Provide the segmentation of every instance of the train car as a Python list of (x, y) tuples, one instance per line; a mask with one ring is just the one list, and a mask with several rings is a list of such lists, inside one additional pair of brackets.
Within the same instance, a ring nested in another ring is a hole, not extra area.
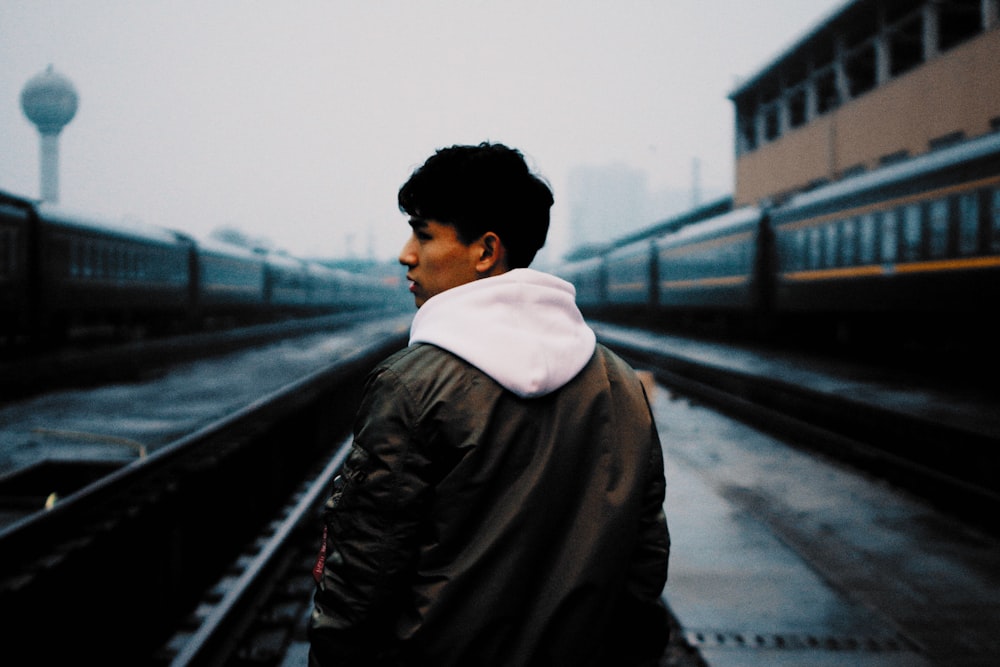
[(35, 303), (42, 330), (57, 337), (102, 327), (111, 327), (116, 330), (149, 329), (165, 326), (184, 318), (190, 305), (189, 275), (192, 241), (168, 230), (133, 223), (119, 224), (104, 222), (69, 213), (46, 205), (37, 206), (38, 223), (38, 281)]
[(381, 288), (381, 284), (371, 278), (347, 271), (340, 270), (341, 293), (339, 301), (339, 305), (342, 310), (356, 310), (382, 305), (385, 299), (385, 293)]
[(380, 284), (376, 278), (354, 273), (338, 268), (332, 268), (316, 262), (310, 262), (306, 264), (310, 289), (308, 308), (315, 313), (353, 310), (380, 307), (385, 298), (384, 290), (380, 290)]
[(267, 303), (265, 284), (265, 257), (251, 249), (215, 241), (198, 242), (196, 253), (197, 257), (196, 268), (192, 277), (196, 292), (195, 319), (209, 326), (226, 325), (238, 322), (251, 321), (263, 318)]
[(309, 311), (320, 312), (335, 310), (348, 300), (344, 293), (344, 280), (340, 271), (325, 266), (315, 262), (309, 262), (306, 266), (309, 287), (308, 304)]
[(587, 314), (598, 312), (607, 305), (605, 258), (601, 256), (595, 256), (565, 264), (556, 270), (555, 274), (574, 285), (576, 292), (576, 302), (581, 311)]
[(657, 304), (659, 312), (695, 317), (708, 314), (748, 318), (767, 309), (767, 232), (765, 211), (757, 207), (744, 207), (704, 221), (691, 224), (657, 239), (655, 244), (656, 260), (655, 268), (658, 280)]
[(654, 243), (648, 239), (642, 239), (615, 248), (607, 253), (604, 265), (605, 294), (608, 307), (626, 317), (645, 316), (656, 302), (656, 282), (653, 266), (654, 256)]
[(813, 315), (837, 320), (840, 327), (862, 327), (867, 323), (927, 326), (974, 318), (988, 317), (1000, 293), (1000, 134), (994, 133), (794, 197), (771, 213), (775, 247), (774, 308), (784, 315)]
[(33, 299), (31, 294), (30, 269), (28, 248), (35, 222), (33, 205), (30, 201), (0, 192), (0, 340), (11, 341), (27, 334), (31, 325), (30, 310)]
[(309, 310), (311, 298), (311, 276), (306, 261), (281, 253), (270, 252), (264, 256), (264, 285), (265, 301), (269, 310), (276, 315), (291, 315), (300, 314)]

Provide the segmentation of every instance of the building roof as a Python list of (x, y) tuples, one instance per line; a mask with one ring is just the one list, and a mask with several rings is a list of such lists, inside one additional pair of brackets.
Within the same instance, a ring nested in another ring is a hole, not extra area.
[(807, 53), (818, 48), (820, 43), (833, 32), (834, 26), (850, 23), (862, 14), (875, 11), (875, 0), (846, 0), (820, 20), (810, 29), (788, 47), (781, 51), (762, 68), (739, 84), (728, 96), (732, 100), (742, 96), (753, 90), (788, 62), (802, 60)]

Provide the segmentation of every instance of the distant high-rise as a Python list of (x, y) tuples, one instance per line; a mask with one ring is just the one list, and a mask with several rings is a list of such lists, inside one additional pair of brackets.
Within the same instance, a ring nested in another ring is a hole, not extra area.
[(21, 93), (21, 102), (22, 110), (30, 121), (35, 124), (40, 134), (40, 195), (43, 201), (57, 202), (59, 198), (59, 154), (58, 137), (64, 127), (72, 120), (77, 110), (79, 97), (72, 83), (65, 77), (57, 73), (50, 64), (46, 70), (31, 78), (25, 85)]

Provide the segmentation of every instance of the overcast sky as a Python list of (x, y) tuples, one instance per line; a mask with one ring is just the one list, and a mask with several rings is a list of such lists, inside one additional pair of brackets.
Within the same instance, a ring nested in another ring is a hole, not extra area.
[(219, 226), (234, 226), (299, 256), (375, 255), (392, 259), (409, 231), (394, 199), (399, 186), (432, 151), (451, 144), (496, 140), (521, 149), (554, 189), (552, 246), (567, 247), (567, 177), (574, 167), (622, 164), (646, 173), (650, 189), (691, 189), (693, 160), (698, 159), (702, 191), (732, 192), (733, 109), (727, 94), (845, 2), (837, 0), (319, 0), (1, 0), (0, 15), (0, 190), (39, 197), (38, 134), (19, 108), (23, 84), (50, 65), (73, 82), (80, 96), (79, 112), (60, 136), (60, 205), (112, 219), (134, 219), (204, 237)]

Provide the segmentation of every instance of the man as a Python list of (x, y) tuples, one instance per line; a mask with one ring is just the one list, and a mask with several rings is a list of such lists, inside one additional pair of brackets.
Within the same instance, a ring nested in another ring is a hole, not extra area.
[(669, 539), (662, 509), (665, 488), (662, 452), (643, 388), (632, 369), (596, 341), (576, 306), (573, 287), (561, 279), (526, 268), (545, 241), (553, 199), (550, 189), (529, 170), (520, 152), (496, 143), (441, 149), (416, 170), (399, 191), (399, 208), (408, 215), (412, 234), (400, 254), (418, 310), (411, 326), (410, 346), (381, 363), (369, 377), (356, 421), (353, 448), (325, 508), (325, 539), (315, 573), (318, 582), (310, 628), (310, 665), (337, 667), (353, 665), (506, 666), (656, 665), (667, 640), (666, 612), (660, 598), (667, 574)]

